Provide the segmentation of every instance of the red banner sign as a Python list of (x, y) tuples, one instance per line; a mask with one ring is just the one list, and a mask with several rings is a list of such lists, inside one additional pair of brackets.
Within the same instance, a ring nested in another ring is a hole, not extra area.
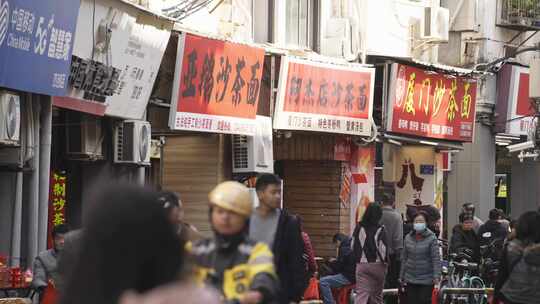
[(371, 120), (373, 96), (374, 76), (374, 69), (360, 66), (349, 65), (345, 66), (316, 62), (293, 58), (283, 58), (282, 63), (278, 98), (274, 128), (279, 129), (300, 130), (360, 135), (367, 136), (371, 134)]
[(476, 91), (476, 82), (470, 78), (446, 75), (400, 64), (393, 64), (393, 78), (389, 106), (388, 130), (393, 132), (440, 139), (468, 142), (472, 143), (475, 119)]
[(50, 182), (50, 198), (49, 202), (48, 223), (48, 243), (47, 241), (48, 248), (52, 248), (53, 244), (52, 235), (52, 231), (53, 227), (66, 223), (66, 177), (65, 173), (62, 173), (53, 171)]
[(173, 91), (173, 101), (174, 105), (171, 109), (170, 125), (172, 129), (221, 133), (252, 135), (255, 133), (255, 120), (258, 104), (258, 99), (264, 62), (264, 50), (245, 45), (201, 37), (188, 34), (184, 34), (179, 39), (178, 60), (180, 69), (176, 69), (175, 85)]

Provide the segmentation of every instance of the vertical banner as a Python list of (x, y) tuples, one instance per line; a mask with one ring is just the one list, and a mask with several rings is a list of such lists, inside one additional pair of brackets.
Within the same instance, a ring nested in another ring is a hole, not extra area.
[(65, 172), (53, 171), (51, 175), (50, 188), (50, 194), (48, 216), (48, 227), (47, 248), (52, 248), (53, 244), (52, 233), (52, 229), (56, 226), (66, 223), (66, 180), (67, 178)]
[(350, 217), (351, 225), (351, 233), (359, 220), (360, 220), (368, 204), (374, 201), (375, 191), (375, 155), (376, 152), (374, 144), (367, 147), (355, 147), (351, 159), (351, 173), (352, 177), (351, 184), (351, 196), (350, 200), (351, 206), (351, 213)]

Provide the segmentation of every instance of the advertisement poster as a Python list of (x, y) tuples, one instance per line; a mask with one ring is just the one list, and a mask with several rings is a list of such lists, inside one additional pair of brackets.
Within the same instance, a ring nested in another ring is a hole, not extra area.
[(97, 0), (94, 9), (94, 2), (90, 0), (82, 0), (80, 8), (71, 67), (71, 72), (68, 79), (69, 87), (67, 96), (54, 98), (53, 102), (57, 106), (101, 116), (105, 115), (118, 117), (126, 119), (142, 119), (171, 33), (172, 22), (154, 17), (130, 5), (116, 1), (108, 0)]
[(206, 38), (189, 34), (183, 34), (179, 38), (177, 61), (169, 123), (170, 128), (176, 130), (196, 131), (244, 135), (253, 136), (256, 132), (256, 117), (265, 50), (241, 44)]
[[(436, 153), (431, 147), (402, 147), (396, 150), (396, 161), (397, 171), (395, 188), (396, 198), (396, 208), (405, 215), (406, 205), (427, 205), (431, 204), (442, 203), (442, 172), (436, 159)], [(441, 193), (437, 192), (437, 186), (440, 186)], [(439, 200), (437, 202), (437, 194), (440, 194)]]
[(371, 136), (371, 125), (375, 69), (362, 66), (346, 65), (346, 66), (324, 63), (289, 57), (283, 57), (281, 66), (280, 78), (274, 124), (274, 129), (326, 132), (365, 136)]
[(24, 0), (0, 0), (0, 86), (19, 90), (48, 95), (57, 95), (61, 96), (66, 94), (73, 45), (79, 7), (79, 1), (67, 0), (50, 0), (46, 1)]
[(351, 231), (355, 229), (356, 224), (361, 218), (368, 204), (374, 201), (375, 195), (375, 154), (376, 150), (374, 145), (366, 147), (355, 147), (351, 159), (351, 173), (352, 177), (351, 182), (351, 191), (350, 200), (351, 206), (350, 210), (351, 214)]
[(48, 225), (47, 244), (47, 248), (52, 248), (53, 244), (52, 233), (52, 229), (56, 226), (66, 223), (66, 181), (67, 177), (65, 173), (61, 172), (54, 171), (51, 175), (50, 188), (49, 210), (48, 215)]
[(474, 134), (475, 113), (477, 86), (475, 79), (438, 73), (400, 64), (392, 64), (392, 79), (390, 89), (388, 112), (388, 124), (387, 129), (392, 132), (430, 138), (466, 142), (472, 142)]

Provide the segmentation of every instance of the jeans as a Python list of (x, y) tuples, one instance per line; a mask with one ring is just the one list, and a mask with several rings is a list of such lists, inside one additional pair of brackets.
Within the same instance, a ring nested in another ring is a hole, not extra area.
[(352, 283), (342, 274), (335, 275), (325, 276), (321, 278), (319, 283), (320, 287), (320, 291), (322, 298), (324, 304), (336, 304), (332, 294), (332, 288), (338, 288), (349, 285)]
[[(400, 262), (396, 255), (389, 255), (389, 262), (388, 269), (385, 281), (385, 288), (391, 289), (399, 287), (398, 281), (400, 270)], [(397, 304), (398, 300), (397, 296), (390, 296), (385, 299), (385, 304)]]

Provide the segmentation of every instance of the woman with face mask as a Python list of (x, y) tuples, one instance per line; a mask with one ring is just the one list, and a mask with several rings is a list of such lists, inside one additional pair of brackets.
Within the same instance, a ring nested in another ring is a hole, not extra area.
[(439, 245), (435, 234), (427, 228), (427, 216), (423, 211), (414, 216), (413, 230), (405, 237), (404, 244), (404, 248), (402, 252), (402, 265), (400, 273), (400, 285), (405, 288), (407, 303), (426, 304), (430, 304), (433, 287), (439, 285), (441, 273), (441, 261)]

